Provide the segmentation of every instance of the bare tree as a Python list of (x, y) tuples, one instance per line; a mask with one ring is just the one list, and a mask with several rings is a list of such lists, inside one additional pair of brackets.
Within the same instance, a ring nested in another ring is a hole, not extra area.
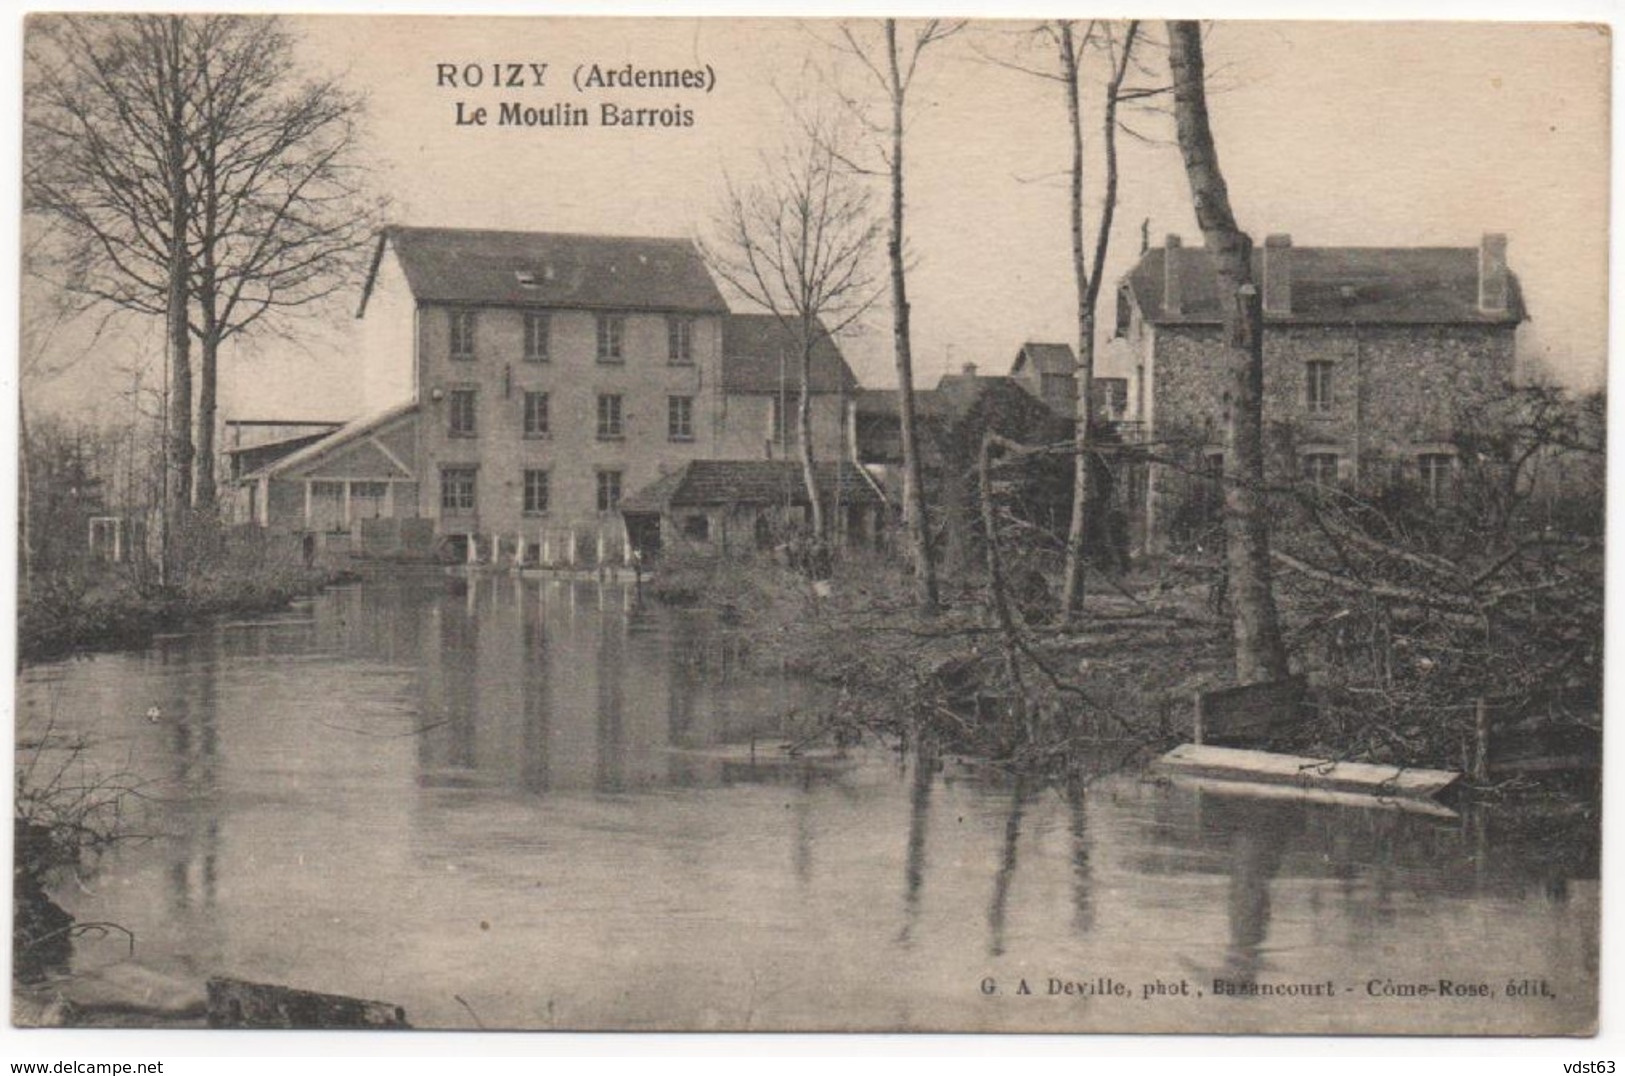
[[(170, 376), (170, 505), (212, 502), (215, 492), (213, 437), (220, 344), (281, 314), (316, 303), (347, 283), (377, 215), (362, 197), (356, 126), (362, 102), (331, 81), (302, 82), (294, 68), (292, 38), (276, 19), (226, 15), (131, 15), (43, 17), (30, 24), (25, 161), (26, 207), (59, 221), (65, 238), (53, 269), (59, 284), (90, 302), (165, 318)], [(194, 423), (191, 345), (194, 336), (202, 347)]]
[[(1117, 152), (1118, 108), (1121, 100), (1146, 96), (1149, 91), (1124, 89), (1141, 24), (1130, 20), (1120, 32), (1111, 22), (1091, 20), (1080, 29), (1073, 20), (1057, 20), (1038, 25), (1037, 36), (1055, 50), (1055, 67), (1036, 67), (1006, 58), (987, 56), (992, 62), (1060, 85), (1065, 102), (1071, 149), (1069, 207), (1072, 261), (1076, 290), (1077, 357), (1073, 495), (1064, 569), (1062, 610), (1064, 619), (1073, 620), (1082, 608), (1087, 557), (1087, 514), (1095, 510), (1091, 460), (1095, 415), (1093, 393), (1096, 311), (1116, 208), (1119, 176)], [(1101, 117), (1103, 190), (1098, 217), (1094, 223), (1092, 254), (1086, 254), (1084, 132), (1082, 94), (1088, 55), (1092, 48), (1103, 54), (1107, 70)]]
[[(889, 124), (870, 123), (871, 131), (876, 134), (889, 183), (889, 227), (887, 246), (890, 267), (895, 361), (899, 385), (899, 417), (904, 463), (904, 513), (914, 567), (916, 602), (923, 612), (934, 613), (940, 604), (922, 480), (913, 387), (910, 312), (906, 289), (904, 170), (905, 105), (922, 55), (928, 48), (959, 33), (966, 24), (962, 21), (925, 20), (915, 27), (905, 43), (900, 43), (897, 19), (887, 19), (882, 22), (879, 42), (852, 24), (842, 23), (837, 48), (856, 59), (882, 92), (889, 108)], [(855, 115), (868, 121), (866, 112), (857, 102), (847, 100)]]
[(817, 484), (811, 414), (813, 352), (822, 342), (840, 336), (879, 299), (879, 285), (871, 269), (871, 255), (883, 229), (864, 184), (839, 162), (839, 133), (828, 121), (806, 117), (807, 134), (763, 160), (763, 174), (755, 184), (742, 190), (729, 181), (726, 201), (715, 223), (718, 240), (702, 245), (708, 262), (716, 273), (749, 302), (774, 316), (787, 337), (794, 341), (799, 356), (800, 392), (797, 412), (801, 464), (816, 540), (826, 537), (825, 514)]
[(1263, 324), (1261, 298), (1252, 278), (1252, 240), (1236, 223), (1216, 151), (1207, 112), (1201, 28), (1196, 21), (1171, 21), (1167, 24), (1177, 133), (1197, 219), (1216, 264), (1230, 382), (1227, 409), (1225, 467), (1225, 533), (1237, 677), (1241, 684), (1278, 679), (1288, 675), (1288, 662), (1271, 585), (1270, 545), (1264, 482), (1263, 419)]

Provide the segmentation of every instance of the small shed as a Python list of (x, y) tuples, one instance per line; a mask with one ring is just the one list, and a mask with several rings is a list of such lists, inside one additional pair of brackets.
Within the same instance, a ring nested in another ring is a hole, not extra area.
[[(619, 506), (632, 544), (639, 556), (648, 560), (664, 547), (683, 546), (714, 549), (720, 551), (770, 547), (809, 526), (810, 506), (799, 460), (699, 460), (686, 463), (623, 500)], [(872, 544), (885, 532), (887, 503), (877, 484), (863, 467), (850, 461), (830, 461), (815, 464), (819, 497), (840, 541), (849, 544)]]

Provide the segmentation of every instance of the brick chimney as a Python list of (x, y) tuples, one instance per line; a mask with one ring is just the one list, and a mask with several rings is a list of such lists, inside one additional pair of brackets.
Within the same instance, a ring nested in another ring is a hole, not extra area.
[(1485, 233), (1482, 238), (1478, 261), (1478, 306), (1480, 311), (1487, 314), (1505, 313), (1508, 307), (1507, 235), (1500, 233)]
[(969, 378), (975, 378), (977, 375), (977, 364), (969, 362), (962, 364), (962, 376)]
[(1292, 311), (1292, 241), (1289, 234), (1274, 234), (1266, 237), (1262, 256), (1263, 278), (1263, 311), (1268, 314), (1290, 315)]
[(1168, 234), (1165, 239), (1163, 311), (1165, 315), (1178, 316), (1182, 314), (1182, 289), (1180, 273), (1180, 264), (1182, 260), (1182, 238), (1176, 234)]

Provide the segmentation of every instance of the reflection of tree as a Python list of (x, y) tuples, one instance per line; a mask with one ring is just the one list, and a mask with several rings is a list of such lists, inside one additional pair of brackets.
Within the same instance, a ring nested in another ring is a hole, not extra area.
[(1017, 777), (1012, 787), (1010, 807), (1006, 822), (1004, 842), (989, 912), (990, 940), (990, 955), (999, 956), (1005, 952), (1005, 933), (1009, 892), (1017, 867), (1018, 848), (1028, 784), (1024, 778)]
[(1239, 982), (1253, 982), (1264, 965), (1264, 944), (1268, 937), (1271, 915), (1270, 884), (1280, 868), (1289, 840), (1304, 829), (1304, 808), (1300, 805), (1263, 802), (1237, 797), (1203, 795), (1201, 802), (1204, 839), (1226, 839), (1230, 850), (1230, 882), (1227, 901), (1230, 938), (1222, 977)]
[(1073, 900), (1073, 928), (1079, 935), (1089, 933), (1094, 927), (1094, 909), (1092, 897), (1092, 875), (1083, 782), (1075, 778), (1068, 781), (1065, 792), (1069, 813), (1069, 832), (1072, 844), (1071, 856), (1074, 885)]
[(541, 588), (521, 589), (517, 597), (521, 604), (522, 731), (523, 755), (521, 762), (521, 779), (524, 789), (534, 793), (545, 793), (549, 787), (549, 737), (552, 700), (550, 685), (552, 673), (551, 653), (541, 606), (543, 600)]
[(931, 794), (936, 768), (936, 755), (933, 745), (917, 741), (914, 750), (910, 803), (910, 820), (905, 867), (904, 922), (897, 941), (905, 945), (910, 945), (913, 930), (918, 920), (925, 865), (925, 855)]

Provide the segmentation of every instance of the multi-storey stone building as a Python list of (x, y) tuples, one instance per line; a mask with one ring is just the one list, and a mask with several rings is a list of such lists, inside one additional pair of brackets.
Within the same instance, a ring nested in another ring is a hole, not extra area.
[[(368, 415), (331, 435), (272, 461), (242, 479), (243, 514), (262, 525), (304, 531), (379, 552), (429, 544), (554, 562), (617, 559), (626, 551), (620, 500), (688, 462), (705, 459), (767, 460), (795, 453), (799, 360), (782, 376), (786, 335), (775, 320), (731, 315), (693, 244), (685, 240), (397, 227), (381, 234), (359, 307), (361, 378)], [(845, 426), (842, 401), (854, 380), (833, 342), (822, 336), (814, 355), (814, 445), (825, 454), (839, 451)]]
[[(1254, 272), (1263, 289), (1266, 447), (1271, 469), (1323, 483), (1445, 482), (1456, 465), (1454, 437), (1464, 416), (1493, 399), (1514, 376), (1515, 328), (1526, 318), (1519, 289), (1506, 261), (1506, 237), (1486, 234), (1479, 248), (1303, 248), (1281, 235), (1269, 237), (1255, 255)], [(1164, 546), (1182, 513), (1201, 512), (1214, 503), (1211, 475), (1222, 467), (1226, 380), (1216, 266), (1206, 250), (1183, 248), (1178, 236), (1169, 236), (1165, 248), (1148, 250), (1119, 287), (1116, 332), (1130, 347), (1135, 367), (1129, 408), (1141, 420), (1144, 436), (1172, 450), (1179, 462), (1148, 468), (1144, 526), (1145, 542), (1153, 551)]]

